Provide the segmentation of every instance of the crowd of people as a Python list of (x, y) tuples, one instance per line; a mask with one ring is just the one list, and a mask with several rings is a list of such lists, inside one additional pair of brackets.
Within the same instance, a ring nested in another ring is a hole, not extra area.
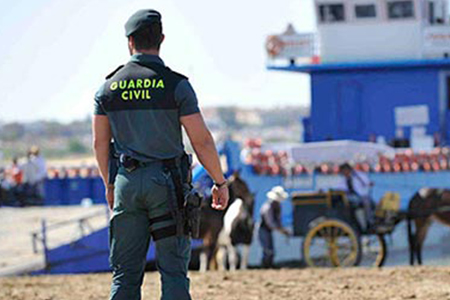
[(44, 181), (47, 176), (47, 169), (45, 159), (40, 153), (40, 149), (36, 146), (32, 146), (23, 158), (14, 157), (10, 165), (5, 168), (0, 168), (0, 205), (18, 206), (39, 205), (43, 203), (44, 195)]
[[(354, 164), (355, 170), (364, 172), (387, 173), (412, 172), (433, 172), (450, 170), (450, 148), (436, 148), (430, 152), (420, 151), (422, 152), (415, 152), (411, 149), (401, 150), (392, 158), (383, 156), (379, 156), (377, 162), (359, 162)], [(257, 140), (251, 140), (246, 146), (242, 153), (242, 159), (247, 164), (252, 166), (255, 173), (262, 175), (280, 175), (285, 176), (292, 175), (309, 174), (313, 172), (323, 174), (336, 175), (340, 173), (339, 163), (324, 163), (317, 166), (311, 167), (290, 161), (287, 151), (262, 150), (261, 143)]]

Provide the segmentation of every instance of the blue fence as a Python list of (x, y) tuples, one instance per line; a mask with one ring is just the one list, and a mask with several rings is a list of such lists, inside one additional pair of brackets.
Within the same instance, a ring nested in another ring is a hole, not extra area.
[[(386, 192), (395, 192), (400, 194), (401, 198), (401, 208), (406, 209), (410, 199), (415, 192), (424, 187), (446, 188), (450, 188), (450, 171), (441, 172), (427, 172), (405, 173), (372, 173), (368, 175), (374, 184), (372, 191), (372, 197), (376, 202), (381, 199)], [(288, 192), (326, 190), (334, 188), (341, 177), (334, 175), (301, 175), (292, 177), (288, 177), (264, 175), (258, 175), (253, 172), (251, 166), (246, 166), (241, 170), (243, 179), (247, 182), (252, 192), (255, 193), (255, 219), (259, 221), (259, 209), (266, 200), (266, 193), (273, 187), (277, 185), (283, 185)], [(289, 200), (283, 202), (282, 207), (282, 220), (284, 224), (289, 225), (292, 223), (292, 206)]]
[[(402, 200), (402, 208), (406, 208), (408, 201), (414, 193), (423, 187), (450, 188), (450, 172), (439, 172), (393, 173), (371, 173), (370, 178), (374, 185), (372, 193), (373, 198), (377, 200), (381, 198), (385, 192), (390, 191), (400, 193)], [(257, 219), (259, 208), (265, 200), (265, 195), (273, 186), (280, 185), (284, 186), (289, 192), (302, 191), (326, 190), (333, 187), (339, 179), (339, 176), (323, 175), (302, 175), (291, 177), (256, 175), (252, 170), (250, 166), (244, 166), (241, 170), (242, 176), (248, 183), (251, 189), (256, 195), (256, 207), (255, 211)], [(79, 205), (84, 198), (90, 198), (93, 203), (105, 203), (104, 194), (105, 192), (103, 183), (101, 177), (75, 177), (73, 178), (66, 178), (48, 179), (45, 184), (46, 195), (44, 205)], [(288, 202), (284, 203), (285, 207), (284, 211), (285, 221), (289, 223), (291, 220), (291, 211)]]
[(97, 176), (93, 177), (83, 177), (63, 178), (47, 179), (45, 183), (45, 198), (44, 205), (50, 206), (63, 205), (79, 205), (83, 199), (88, 198), (94, 203), (105, 203), (105, 196), (104, 198), (105, 191), (103, 183), (101, 178)]

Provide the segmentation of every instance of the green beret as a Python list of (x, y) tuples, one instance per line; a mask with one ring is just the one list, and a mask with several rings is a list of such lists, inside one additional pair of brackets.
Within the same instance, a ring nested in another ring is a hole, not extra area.
[(146, 26), (150, 25), (154, 23), (161, 23), (161, 15), (158, 11), (149, 9), (144, 9), (138, 11), (131, 16), (128, 20), (125, 25), (125, 35), (128, 37), (139, 29)]

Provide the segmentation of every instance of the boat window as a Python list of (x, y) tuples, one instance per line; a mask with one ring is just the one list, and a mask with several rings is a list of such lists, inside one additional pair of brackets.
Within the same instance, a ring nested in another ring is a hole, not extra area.
[(390, 19), (398, 19), (413, 18), (414, 16), (414, 6), (413, 1), (409, 0), (410, 1), (389, 1), (387, 4), (388, 11), (388, 15)]
[(355, 14), (356, 18), (375, 18), (376, 16), (376, 8), (375, 4), (369, 4), (365, 5), (355, 5)]
[(321, 22), (326, 23), (340, 22), (345, 21), (345, 13), (344, 4), (321, 4), (323, 5), (319, 5), (319, 9), (320, 19)]
[(430, 1), (429, 0), (428, 5), (429, 23), (432, 24), (436, 23), (435, 22), (435, 13), (434, 2)]
[(443, 12), (445, 11), (445, 7), (441, 6), (444, 4), (438, 2), (432, 1), (428, 1), (427, 11), (429, 24), (444, 24), (445, 22), (445, 18)]

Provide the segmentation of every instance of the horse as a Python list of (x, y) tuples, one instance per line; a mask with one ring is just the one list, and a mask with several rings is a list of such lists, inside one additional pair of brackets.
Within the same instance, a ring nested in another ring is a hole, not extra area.
[(228, 207), (224, 210), (216, 210), (211, 207), (212, 197), (210, 197), (202, 203), (200, 218), (200, 225), (199, 238), (204, 242), (200, 254), (200, 271), (205, 271), (208, 269), (218, 269), (218, 265), (215, 259), (218, 249), (218, 243), (219, 235), (224, 225), (224, 217), (230, 206), (238, 198), (247, 203), (253, 202), (253, 196), (244, 180), (240, 176), (236, 171), (228, 180), (228, 186), (230, 198)]
[(242, 259), (240, 265), (240, 269), (244, 270), (247, 269), (250, 246), (253, 238), (254, 224), (253, 216), (254, 198), (253, 195), (245, 201), (243, 199), (237, 198), (230, 206), (224, 217), (224, 225), (219, 237), (219, 250), (217, 255), (218, 260), (222, 262), (219, 266), (219, 269), (224, 270), (226, 269), (226, 263), (228, 260), (229, 268), (232, 272), (237, 269), (237, 245), (243, 245), (242, 254)]
[[(419, 265), (422, 265), (422, 248), (429, 228), (433, 220), (436, 220), (445, 225), (450, 226), (450, 190), (431, 188), (422, 188), (411, 198), (408, 209), (407, 218), (408, 236), (410, 259), (410, 265), (414, 265), (416, 256)], [(415, 231), (413, 234), (412, 226), (413, 220), (415, 225)]]

